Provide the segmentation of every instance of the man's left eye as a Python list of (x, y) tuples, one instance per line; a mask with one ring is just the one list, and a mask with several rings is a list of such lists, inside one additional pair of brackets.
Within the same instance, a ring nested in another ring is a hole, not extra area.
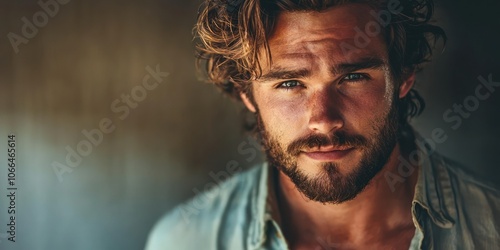
[(281, 88), (286, 90), (290, 90), (301, 86), (303, 85), (299, 82), (295, 80), (291, 80), (280, 83), (277, 87), (277, 88)]
[(342, 80), (349, 81), (354, 81), (352, 82), (358, 81), (365, 80), (369, 78), (364, 74), (360, 73), (350, 73), (346, 75), (345, 76)]

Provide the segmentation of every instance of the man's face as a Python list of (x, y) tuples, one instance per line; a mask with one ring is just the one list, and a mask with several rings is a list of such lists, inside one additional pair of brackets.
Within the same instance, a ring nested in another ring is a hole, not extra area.
[[(370, 42), (363, 46), (356, 46), (356, 27), (363, 31), (368, 22), (375, 21), (369, 13), (370, 9), (367, 5), (355, 4), (348, 4), (327, 9), (322, 12), (284, 12), (278, 16), (275, 29), (269, 40), (272, 63), (264, 59), (261, 62), (263, 69), (262, 77), (252, 82), (254, 103), (243, 95), (243, 99), (249, 109), (257, 112), (259, 127), (270, 164), (278, 168), (291, 179), (302, 193), (312, 200), (323, 202), (338, 203), (354, 198), (380, 170), (387, 161), (397, 141), (397, 109), (395, 103), (398, 97), (406, 94), (409, 89), (406, 83), (400, 91), (392, 79), (388, 65), (387, 49), (382, 34), (370, 38)], [(345, 43), (356, 47), (356, 51), (346, 51)]]

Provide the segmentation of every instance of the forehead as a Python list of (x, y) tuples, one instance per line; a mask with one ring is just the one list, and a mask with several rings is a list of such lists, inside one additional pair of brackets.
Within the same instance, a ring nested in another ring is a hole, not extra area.
[[(283, 12), (278, 15), (274, 30), (269, 39), (269, 46), (273, 62), (273, 66), (285, 60), (290, 61), (289, 59), (302, 60), (328, 58), (328, 60), (340, 63), (350, 63), (355, 61), (360, 58), (374, 57), (385, 58), (387, 52), (382, 33), (383, 28), (369, 12), (374, 10), (367, 4), (346, 4), (332, 7), (320, 12), (314, 11), (305, 11)], [(269, 62), (262, 57), (264, 68), (270, 68)]]

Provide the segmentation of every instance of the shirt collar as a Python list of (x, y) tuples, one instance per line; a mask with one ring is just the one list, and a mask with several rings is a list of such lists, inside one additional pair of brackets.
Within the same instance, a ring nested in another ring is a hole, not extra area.
[[(276, 198), (276, 189), (274, 188), (276, 184), (277, 171), (275, 168), (269, 167), (267, 163), (264, 163), (261, 170), (258, 188), (255, 192), (256, 195), (252, 196), (256, 199), (252, 201), (253, 207), (252, 209), (253, 217), (250, 224), (250, 235), (248, 245), (250, 249), (261, 249), (266, 242), (267, 237), (266, 232), (275, 232), (277, 236), (281, 237), (283, 235), (280, 227), (281, 219)], [(266, 227), (273, 227), (272, 229)]]
[(265, 243), (266, 237), (265, 233), (267, 221), (272, 219), (267, 209), (269, 203), (268, 199), (268, 195), (271, 191), (269, 183), (269, 168), (267, 163), (264, 163), (260, 170), (259, 177), (259, 181), (255, 188), (254, 187), (253, 193), (251, 196), (252, 202), (250, 203), (252, 206), (251, 212), (252, 214), (250, 222), (249, 234), (250, 236), (247, 243), (250, 249), (257, 249)]
[(422, 137), (418, 132), (414, 132), (416, 141), (418, 140), (417, 147), (420, 157), (419, 165), (420, 169), (417, 183), (415, 189), (412, 210), (413, 215), (418, 221), (422, 220), (421, 215), (424, 210), (426, 213), (437, 226), (444, 228), (451, 228), (454, 224), (457, 216), (455, 199), (455, 195), (452, 189), (452, 185), (449, 172), (445, 160), (442, 156), (435, 152), (433, 148), (429, 146), (430, 140)]

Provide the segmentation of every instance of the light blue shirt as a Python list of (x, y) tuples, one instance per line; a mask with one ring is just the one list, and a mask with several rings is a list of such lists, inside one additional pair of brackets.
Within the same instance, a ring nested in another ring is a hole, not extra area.
[[(276, 221), (270, 201), (273, 197), (270, 187), (269, 168), (266, 163), (239, 174), (209, 191), (198, 195), (189, 201), (177, 207), (158, 222), (151, 232), (145, 250), (184, 249), (200, 250), (221, 249), (235, 250), (244, 249), (289, 249), (279, 225)], [(416, 230), (409, 249), (500, 249), (500, 194), (498, 186), (481, 181), (466, 172), (464, 168), (437, 153), (420, 148), (423, 158), (420, 165), (420, 169), (411, 211)], [(331, 242), (319, 239), (318, 243), (325, 249), (335, 249)]]

